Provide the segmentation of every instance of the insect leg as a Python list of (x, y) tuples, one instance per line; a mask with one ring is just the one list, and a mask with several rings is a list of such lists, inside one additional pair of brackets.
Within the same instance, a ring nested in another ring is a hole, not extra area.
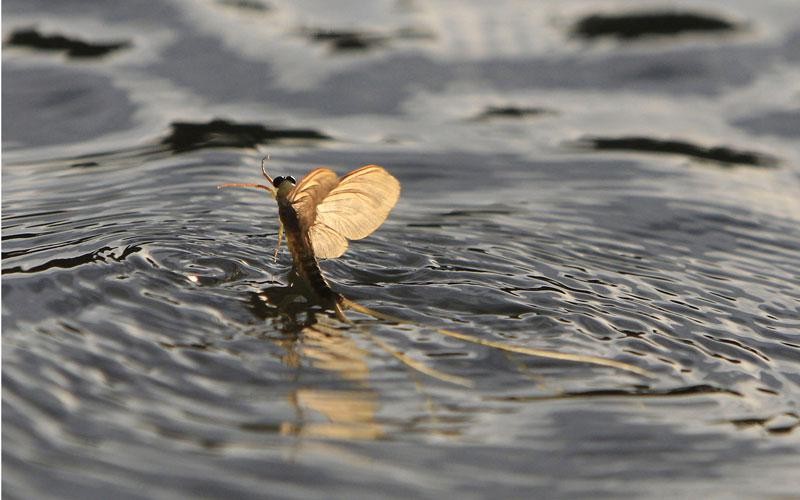
[(278, 241), (274, 252), (273, 259), (274, 262), (277, 262), (279, 250), (280, 250), (280, 247), (284, 233), (284, 227), (282, 222), (279, 222), (279, 224)]

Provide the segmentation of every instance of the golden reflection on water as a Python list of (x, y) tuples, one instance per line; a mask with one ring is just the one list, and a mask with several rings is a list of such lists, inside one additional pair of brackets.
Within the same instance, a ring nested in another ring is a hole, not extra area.
[(312, 410), (326, 416), (328, 422), (284, 422), (281, 426), (281, 433), (287, 435), (297, 435), (321, 438), (340, 439), (375, 440), (385, 435), (382, 426), (375, 421), (378, 404), (377, 399), (374, 394), (355, 391), (330, 391), (311, 389), (302, 389), (297, 391), (294, 402), (299, 408)]
[[(305, 360), (314, 367), (328, 372), (342, 380), (352, 383), (355, 387), (349, 390), (319, 389), (311, 387), (298, 388), (288, 395), (289, 401), (297, 409), (297, 418), (293, 422), (285, 421), (280, 426), (280, 434), (298, 436), (337, 439), (373, 440), (384, 436), (384, 428), (375, 421), (379, 405), (377, 394), (368, 385), (370, 372), (366, 360), (369, 353), (361, 348), (341, 329), (326, 323), (327, 317), (318, 314), (316, 324), (302, 328), (294, 339), (281, 342), (288, 350), (282, 359), (287, 366), (298, 369)], [(325, 421), (318, 421), (317, 416), (322, 416)]]

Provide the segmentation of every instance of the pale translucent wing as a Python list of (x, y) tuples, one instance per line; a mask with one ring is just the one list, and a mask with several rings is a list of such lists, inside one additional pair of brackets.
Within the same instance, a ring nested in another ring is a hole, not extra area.
[[(311, 227), (320, 224), (348, 239), (356, 240), (368, 236), (382, 224), (398, 200), (400, 193), (400, 182), (380, 166), (369, 165), (353, 171), (341, 178), (336, 186), (332, 188), (316, 207), (316, 217)], [(319, 233), (328, 234), (328, 230)]]
[(375, 231), (383, 222), (399, 198), (400, 183), (382, 167), (370, 165), (356, 170), (338, 179), (333, 171), (325, 168), (316, 169), (303, 178), (289, 195), (289, 199), (297, 213), (302, 230), (307, 231), (315, 254), (319, 258), (336, 258), (343, 254), (348, 246), (347, 239), (361, 239)]
[(308, 230), (313, 224), (316, 218), (316, 208), (328, 194), (339, 182), (337, 175), (332, 170), (325, 168), (318, 168), (309, 173), (298, 183), (290, 194), (289, 199), (297, 214), (302, 230)]
[(339, 257), (345, 252), (348, 247), (348, 242), (346, 238), (334, 230), (324, 224), (318, 223), (312, 225), (308, 232), (315, 256), (320, 259), (331, 259)]

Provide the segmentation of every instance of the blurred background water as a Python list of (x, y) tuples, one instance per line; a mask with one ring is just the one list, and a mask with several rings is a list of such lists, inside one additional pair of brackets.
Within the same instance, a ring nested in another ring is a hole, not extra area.
[[(800, 9), (795, 1), (406, 1), (346, 2), (258, 0), (80, 1), (8, 0), (2, 6), (2, 333), (3, 489), (8, 498), (489, 497), (788, 497), (800, 491), (800, 147)], [(381, 230), (322, 267), (338, 291), (355, 301), (416, 323), (398, 325), (355, 314), (350, 328), (323, 314), (276, 306), (285, 296), (289, 254), (271, 261), (278, 228), (275, 204), (261, 192), (215, 189), (220, 182), (257, 182), (260, 159), (269, 153), (272, 174), (299, 176), (321, 164), (342, 173), (368, 163), (382, 164), (403, 182), (402, 199)], [(520, 346), (607, 357), (650, 370), (651, 379), (603, 367), (524, 357), (441, 336), (435, 326)], [(474, 387), (457, 386), (415, 370), (415, 364), (470, 380)]]

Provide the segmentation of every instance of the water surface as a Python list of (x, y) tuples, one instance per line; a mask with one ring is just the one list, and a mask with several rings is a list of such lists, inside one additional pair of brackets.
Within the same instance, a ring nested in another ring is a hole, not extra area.
[[(357, 497), (518, 497), (776, 496), (796, 494), (800, 446), (800, 151), (799, 147), (800, 16), (793, 2), (695, 2), (691, 11), (637, 10), (639, 3), (573, 2), (370, 3), (284, 2), (107, 2), (88, 9), (80, 2), (6, 1), (3, 9), (2, 330), (3, 487), (9, 498)], [(300, 303), (287, 304), (288, 253), (273, 262), (278, 210), (264, 192), (215, 189), (222, 182), (257, 182), (260, 159), (269, 153), (272, 174), (301, 176), (315, 166), (327, 165), (341, 173), (368, 163), (384, 165), (403, 183), (402, 199), (380, 230), (322, 268), (338, 291), (361, 304), (409, 321), (401, 325), (354, 313), (351, 327)], [(596, 366), (520, 356), (443, 336), (440, 327), (514, 345), (605, 357), (647, 369), (652, 378)], [(582, 36), (579, 28), (592, 19), (606, 22), (600, 35)], [(421, 366), (471, 382), (468, 388), (414, 368)]]

